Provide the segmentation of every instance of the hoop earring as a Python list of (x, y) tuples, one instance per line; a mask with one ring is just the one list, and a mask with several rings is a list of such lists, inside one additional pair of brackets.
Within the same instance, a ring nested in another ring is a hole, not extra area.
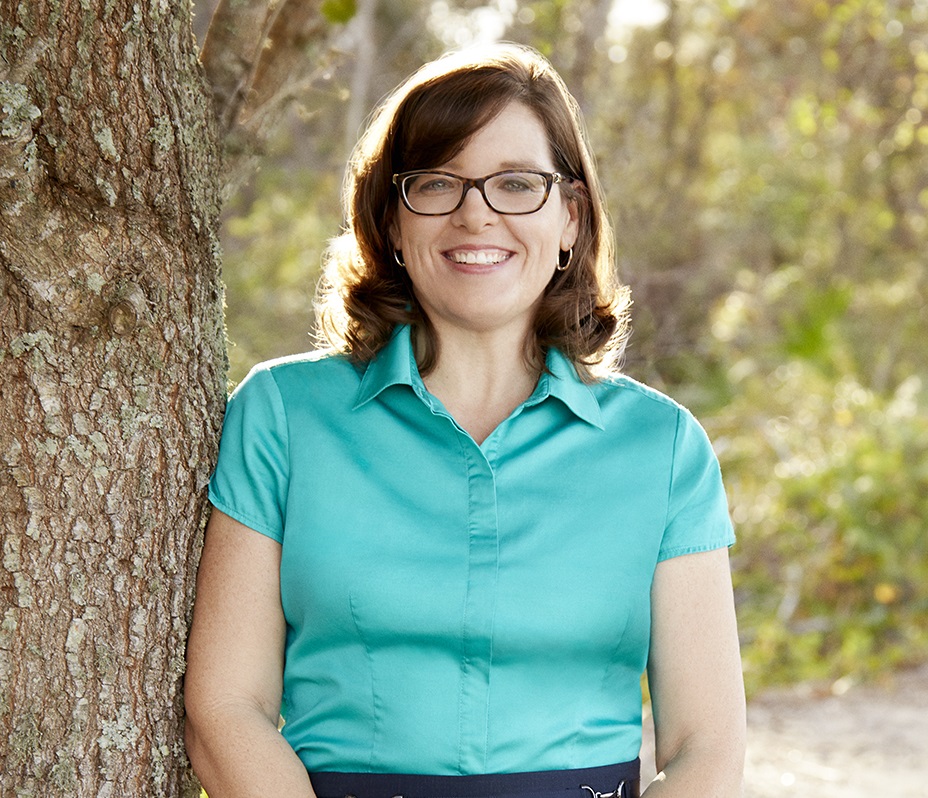
[(556, 271), (565, 271), (570, 265), (572, 261), (573, 255), (573, 249), (571, 246), (568, 251), (568, 256), (566, 262), (562, 264), (560, 261), (560, 257), (558, 258), (558, 262), (556, 266)]
[(406, 265), (401, 256), (401, 251), (395, 250), (393, 252), (393, 257), (395, 261), (400, 268), (405, 269)]

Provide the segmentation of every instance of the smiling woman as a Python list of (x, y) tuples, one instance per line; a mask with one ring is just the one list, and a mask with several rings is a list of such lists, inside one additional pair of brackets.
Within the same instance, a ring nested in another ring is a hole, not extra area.
[[(331, 349), (258, 365), (230, 398), (210, 499), (215, 508), (204, 548), (187, 670), (189, 756), (212, 797), (260, 794), (328, 798), (478, 798), (637, 798), (642, 730), (641, 673), (649, 670), (660, 772), (646, 796), (739, 795), (743, 760), (744, 704), (727, 549), (734, 540), (717, 461), (702, 428), (680, 404), (618, 373), (613, 364), (626, 341), (628, 296), (613, 280), (611, 237), (577, 107), (551, 66), (534, 51), (511, 45), (451, 55), (423, 68), (386, 103), (355, 151), (348, 187), (347, 230), (333, 247), (321, 300), (323, 328)], [(279, 709), (286, 719), (281, 736), (275, 727)]]
[[(460, 252), (474, 251), (473, 259), (494, 230), (504, 236), (535, 225), (547, 234), (531, 241), (533, 251), (544, 243), (552, 277), (557, 265), (571, 257), (571, 266), (537, 291), (532, 334), (519, 342), (535, 369), (544, 364), (544, 349), (553, 345), (570, 356), (587, 375), (601, 364), (605, 373), (620, 356), (626, 339), (629, 301), (627, 290), (615, 282), (611, 231), (604, 210), (601, 192), (576, 105), (559, 76), (541, 59), (525, 57), (525, 51), (503, 46), (462, 51), (426, 65), (386, 102), (355, 150), (348, 194), (350, 229), (332, 252), (320, 301), (319, 314), (325, 339), (365, 360), (387, 343), (397, 322), (417, 326), (417, 359), (421, 373), (428, 374), (435, 366), (440, 338), (432, 333), (436, 320), (421, 311), (422, 293), (396, 259), (414, 259), (397, 236), (408, 230), (437, 232), (439, 225), (470, 241), (447, 240)], [(513, 213), (494, 213), (492, 206), (502, 184), (492, 182), (466, 192), (467, 183), (502, 170), (552, 173), (543, 202), (521, 221)], [(448, 206), (432, 225), (410, 208), (408, 191), (399, 193), (403, 203), (396, 203), (394, 176), (408, 189), (414, 172), (452, 172), (461, 206)], [(577, 230), (562, 241), (548, 241), (552, 215), (566, 210)], [(466, 232), (481, 204), (494, 218), (481, 234)], [(500, 241), (490, 241), (500, 253), (510, 252)]]

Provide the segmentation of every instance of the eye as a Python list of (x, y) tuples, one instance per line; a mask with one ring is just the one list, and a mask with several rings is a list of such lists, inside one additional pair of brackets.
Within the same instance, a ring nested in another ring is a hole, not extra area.
[(528, 173), (509, 173), (499, 176), (496, 182), (497, 188), (508, 193), (524, 193), (537, 191), (544, 185), (544, 181), (540, 176)]
[(408, 191), (423, 194), (442, 194), (451, 192), (457, 190), (458, 186), (458, 182), (444, 175), (421, 175), (409, 186)]

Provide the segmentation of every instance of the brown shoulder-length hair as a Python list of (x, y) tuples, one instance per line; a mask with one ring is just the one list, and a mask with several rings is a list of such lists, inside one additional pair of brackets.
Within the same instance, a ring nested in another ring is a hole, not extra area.
[(409, 323), (422, 334), (415, 336), (420, 372), (427, 373), (436, 363), (438, 344), (434, 330), (417, 300), (407, 273), (396, 261), (389, 234), (399, 202), (392, 174), (416, 169), (440, 167), (462, 150), (471, 136), (510, 103), (519, 102), (531, 109), (545, 128), (556, 170), (571, 179), (558, 185), (568, 201), (576, 204), (580, 228), (568, 268), (554, 272), (534, 318), (534, 334), (526, 343), (526, 358), (533, 367), (543, 368), (546, 348), (556, 347), (572, 361), (586, 380), (615, 367), (627, 341), (630, 300), (627, 288), (616, 282), (612, 232), (578, 106), (549, 62), (531, 48), (509, 44), (497, 44), (451, 53), (422, 67), (384, 102), (361, 138), (350, 161), (345, 190), (346, 228), (330, 245), (316, 300), (318, 336), (331, 346), (363, 362), (369, 361), (388, 342), (397, 323)]

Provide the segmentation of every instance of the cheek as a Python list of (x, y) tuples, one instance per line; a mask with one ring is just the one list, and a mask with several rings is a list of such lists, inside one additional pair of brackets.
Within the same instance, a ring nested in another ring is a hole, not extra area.
[(561, 245), (563, 228), (565, 219), (559, 215), (545, 221), (539, 220), (539, 225), (529, 234), (529, 238), (533, 243), (533, 249), (537, 258), (544, 261), (545, 266), (550, 262), (552, 268), (556, 264)]
[(405, 252), (414, 250), (427, 249), (434, 238), (436, 225), (431, 223), (432, 217), (417, 217), (406, 211), (397, 215), (390, 229), (390, 239), (394, 247)]

